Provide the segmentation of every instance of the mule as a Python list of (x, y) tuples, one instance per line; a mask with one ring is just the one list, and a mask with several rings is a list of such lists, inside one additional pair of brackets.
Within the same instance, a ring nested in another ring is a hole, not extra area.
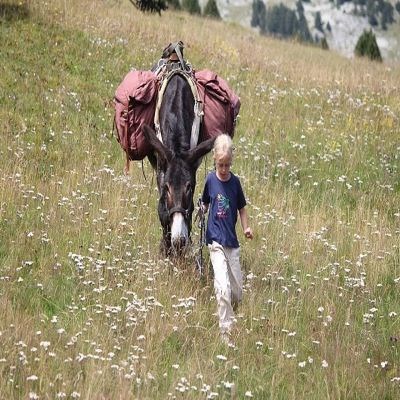
[(144, 126), (143, 133), (153, 152), (148, 157), (153, 167), (156, 171), (159, 196), (158, 211), (159, 218), (163, 231), (163, 235), (161, 243), (161, 249), (167, 256), (174, 255), (182, 255), (190, 243), (190, 237), (192, 225), (192, 216), (194, 208), (193, 197), (196, 185), (196, 171), (201, 163), (202, 157), (212, 149), (215, 137), (202, 142), (190, 149), (192, 129), (195, 117), (195, 99), (188, 80), (181, 74), (174, 74), (168, 81), (161, 102), (159, 113), (160, 140), (155, 131), (147, 125)]

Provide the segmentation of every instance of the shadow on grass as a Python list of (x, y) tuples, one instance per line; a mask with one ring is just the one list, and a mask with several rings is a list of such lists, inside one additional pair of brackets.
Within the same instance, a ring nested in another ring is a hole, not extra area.
[(0, 21), (6, 21), (10, 22), (15, 21), (26, 19), (29, 17), (29, 10), (27, 4), (12, 4), (5, 2), (1, 2), (0, 0)]

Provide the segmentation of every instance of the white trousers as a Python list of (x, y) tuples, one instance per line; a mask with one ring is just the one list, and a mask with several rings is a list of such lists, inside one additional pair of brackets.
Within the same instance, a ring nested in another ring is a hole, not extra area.
[(208, 246), (210, 253), (210, 259), (213, 267), (214, 275), (214, 287), (217, 303), (219, 322), (219, 326), (222, 333), (229, 333), (235, 320), (234, 314), (234, 310), (242, 298), (243, 280), (239, 257), (240, 253), (239, 248), (233, 248), (225, 247), (214, 241)]

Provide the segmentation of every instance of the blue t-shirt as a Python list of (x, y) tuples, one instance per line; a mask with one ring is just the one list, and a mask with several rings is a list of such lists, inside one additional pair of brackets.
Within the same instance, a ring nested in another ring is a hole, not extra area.
[(239, 178), (232, 173), (229, 181), (222, 181), (218, 179), (215, 172), (211, 172), (207, 176), (202, 196), (202, 202), (209, 206), (209, 210), (206, 234), (206, 243), (210, 244), (215, 241), (223, 246), (237, 248), (239, 244), (236, 233), (235, 227), (237, 220), (238, 210), (246, 206), (246, 202)]

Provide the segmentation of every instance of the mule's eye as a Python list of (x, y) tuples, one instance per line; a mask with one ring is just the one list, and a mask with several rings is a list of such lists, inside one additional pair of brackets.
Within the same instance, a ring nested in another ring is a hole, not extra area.
[(169, 207), (172, 203), (172, 193), (170, 185), (167, 182), (164, 186), (165, 193), (165, 197), (167, 202), (167, 204)]

